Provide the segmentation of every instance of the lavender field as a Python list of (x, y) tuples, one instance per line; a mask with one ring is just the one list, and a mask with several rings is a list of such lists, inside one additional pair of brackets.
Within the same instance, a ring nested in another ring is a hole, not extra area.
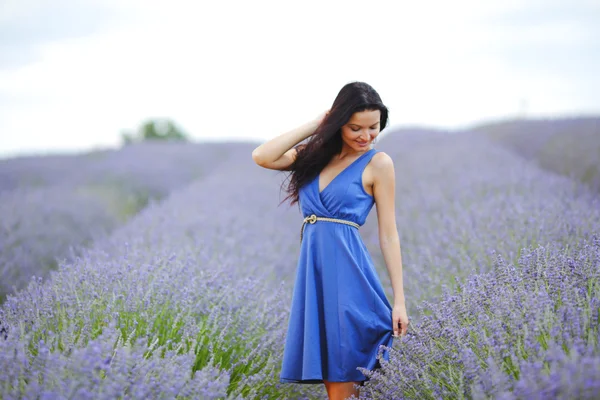
[(46, 277), (56, 266), (61, 259), (72, 260), (79, 250), (106, 235), (153, 201), (159, 201), (172, 191), (208, 174), (221, 163), (245, 155), (251, 146), (247, 144), (222, 144), (143, 143), (125, 147), (118, 151), (97, 151), (81, 155), (68, 156), (24, 157), (0, 161), (0, 303), (12, 290), (23, 288), (32, 276)]
[(513, 151), (543, 168), (572, 178), (588, 184), (596, 193), (600, 193), (600, 117), (573, 117), (572, 118), (504, 121), (485, 124), (472, 128), (475, 133), (483, 135)]
[[(66, 160), (51, 159), (10, 160), (0, 163), (0, 199), (0, 206), (2, 287), (10, 288), (17, 281), (21, 290), (6, 295), (0, 314), (0, 398), (91, 398), (326, 399), (324, 386), (280, 384), (278, 378), (299, 246), (300, 214), (297, 208), (279, 204), (284, 174), (259, 168), (251, 161), (251, 143), (154, 147), (151, 152), (119, 151), (89, 163), (82, 157)], [(475, 131), (452, 133), (423, 130), (401, 130), (384, 135), (375, 147), (393, 156), (396, 170), (396, 212), (401, 242), (407, 307), (411, 325), (408, 336), (395, 340), (389, 359), (378, 372), (363, 371), (371, 378), (361, 392), (361, 399), (489, 399), (597, 398), (600, 390), (600, 196), (589, 183), (547, 168), (489, 135)], [(378, 243), (375, 210), (360, 231), (391, 300), (391, 287)], [(148, 201), (125, 201), (146, 192)]]

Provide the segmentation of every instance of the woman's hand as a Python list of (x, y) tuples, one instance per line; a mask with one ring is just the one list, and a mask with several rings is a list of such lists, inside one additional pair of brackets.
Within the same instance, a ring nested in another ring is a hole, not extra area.
[(399, 335), (404, 336), (406, 335), (408, 324), (409, 323), (405, 305), (395, 305), (392, 310), (393, 332), (394, 337), (398, 337)]

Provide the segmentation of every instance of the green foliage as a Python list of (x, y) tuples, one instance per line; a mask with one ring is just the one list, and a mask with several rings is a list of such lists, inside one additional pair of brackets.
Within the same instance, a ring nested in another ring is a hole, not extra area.
[(128, 145), (137, 142), (155, 140), (180, 141), (188, 141), (188, 136), (170, 119), (148, 119), (140, 125), (136, 133), (133, 133), (125, 131), (121, 133), (122, 141), (123, 145)]
[(163, 197), (159, 194), (154, 194), (150, 192), (139, 189), (135, 190), (127, 186), (127, 182), (114, 179), (112, 181), (100, 184), (90, 184), (79, 187), (75, 190), (79, 193), (88, 194), (101, 199), (110, 215), (114, 216), (123, 224), (130, 218), (146, 207), (152, 198), (160, 200)]

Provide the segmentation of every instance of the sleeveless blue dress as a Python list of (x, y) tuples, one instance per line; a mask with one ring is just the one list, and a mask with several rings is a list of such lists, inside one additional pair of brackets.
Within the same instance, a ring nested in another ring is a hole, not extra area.
[[(356, 367), (362, 367), (372, 370), (381, 367), (376, 357), (380, 345), (391, 347), (393, 343), (392, 308), (385, 294), (369, 253), (357, 229), (351, 226), (335, 222), (318, 221), (305, 224), (297, 268), (280, 377), (280, 383), (321, 383), (325, 380), (339, 382), (369, 380)], [(362, 184), (362, 173), (377, 150), (371, 148), (339, 173), (320, 194), (318, 176), (302, 187), (299, 192), (299, 202), (304, 217), (314, 215), (349, 220), (363, 225), (374, 204), (374, 198), (365, 191)], [(382, 354), (385, 360), (390, 360), (387, 351)]]

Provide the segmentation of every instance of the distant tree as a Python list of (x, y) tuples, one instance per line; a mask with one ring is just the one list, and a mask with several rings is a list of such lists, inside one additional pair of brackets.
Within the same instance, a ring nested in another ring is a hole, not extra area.
[(121, 134), (123, 146), (136, 142), (154, 140), (183, 141), (188, 141), (187, 135), (178, 128), (172, 120), (168, 119), (149, 119), (142, 123), (136, 134), (127, 131), (123, 131)]

